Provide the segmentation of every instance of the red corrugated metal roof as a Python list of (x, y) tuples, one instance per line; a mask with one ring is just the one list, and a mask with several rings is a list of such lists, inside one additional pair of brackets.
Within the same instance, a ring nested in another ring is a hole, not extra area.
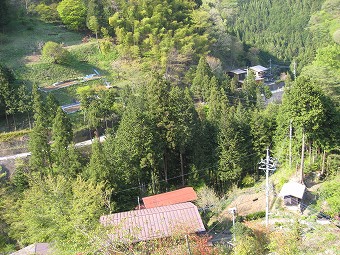
[(168, 237), (181, 232), (190, 233), (204, 232), (205, 229), (197, 208), (194, 204), (188, 202), (177, 204), (141, 210), (136, 210), (124, 212), (103, 216), (100, 219), (100, 223), (105, 226), (112, 226), (112, 231), (111, 238), (126, 242), (137, 242), (159, 238)]
[(151, 196), (142, 198), (145, 208), (152, 208), (160, 206), (170, 205), (180, 203), (186, 202), (193, 201), (197, 199), (197, 195), (193, 188), (191, 187), (188, 187), (180, 189), (169, 192), (163, 193), (156, 195)]

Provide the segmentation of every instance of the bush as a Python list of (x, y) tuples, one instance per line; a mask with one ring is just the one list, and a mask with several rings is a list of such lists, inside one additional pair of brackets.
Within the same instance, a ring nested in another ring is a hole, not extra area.
[(254, 178), (248, 174), (243, 178), (242, 182), (242, 186), (245, 187), (250, 187), (254, 186), (255, 182)]
[(109, 53), (109, 52), (113, 50), (113, 45), (111, 41), (107, 39), (103, 40), (100, 43), (100, 49), (103, 54)]
[(340, 193), (340, 175), (337, 176), (337, 177), (332, 180), (324, 182), (320, 188), (319, 193), (320, 191), (320, 200), (318, 204), (319, 204), (320, 209), (324, 210), (325, 212), (326, 213), (331, 215), (332, 216), (339, 214), (340, 210), (340, 199), (339, 201)]
[(31, 130), (19, 130), (21, 131), (17, 131), (2, 133), (0, 133), (0, 142), (4, 142), (14, 139), (18, 137), (21, 137), (31, 132), (29, 131)]
[(260, 218), (264, 218), (266, 213), (264, 212), (266, 211), (261, 211), (253, 213), (252, 213), (245, 216), (244, 215), (244, 219), (248, 221), (255, 220)]
[(49, 22), (55, 22), (59, 20), (59, 15), (57, 11), (57, 5), (55, 4), (47, 5), (43, 3), (41, 3), (35, 7), (35, 11), (37, 12), (40, 17), (41, 20)]
[(59, 44), (55, 42), (49, 41), (43, 46), (42, 51), (42, 58), (49, 63), (60, 64), (65, 64), (68, 62), (70, 55), (70, 53)]

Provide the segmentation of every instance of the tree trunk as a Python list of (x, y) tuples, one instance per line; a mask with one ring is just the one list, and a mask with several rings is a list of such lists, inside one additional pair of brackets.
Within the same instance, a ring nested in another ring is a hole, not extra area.
[(185, 185), (184, 172), (183, 159), (183, 155), (180, 151), (180, 157), (181, 169), (182, 183), (183, 188)]
[(7, 125), (8, 131), (10, 131), (10, 129), (8, 117), (6, 110), (5, 112), (6, 121)]
[(168, 177), (167, 164), (167, 160), (166, 151), (163, 155), (163, 162), (164, 176), (166, 185), (167, 187), (168, 181)]
[(309, 163), (311, 166), (312, 162), (312, 143), (313, 142), (309, 141)]
[(32, 126), (29, 112), (27, 112), (28, 115), (29, 127), (31, 131), (32, 127)]
[(326, 154), (326, 150), (324, 150), (323, 153), (322, 161), (321, 176), (320, 174), (321, 177), (324, 176), (325, 172), (325, 166)]
[(302, 132), (302, 141), (301, 152), (301, 156), (300, 173), (300, 183), (303, 183), (304, 175), (304, 159), (305, 143), (305, 134), (303, 130)]
[(88, 128), (89, 132), (90, 139), (92, 142), (92, 135), (90, 127), (89, 130)]
[(96, 39), (98, 50), (101, 54), (102, 53), (99, 42), (98, 37), (98, 32), (95, 33)]
[(12, 116), (14, 127), (15, 132), (17, 129), (16, 122), (14, 114), (12, 114)]

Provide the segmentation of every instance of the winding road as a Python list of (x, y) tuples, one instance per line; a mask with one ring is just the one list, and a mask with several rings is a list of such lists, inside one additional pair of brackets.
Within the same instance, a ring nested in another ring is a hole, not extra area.
[[(12, 155), (1, 157), (0, 158), (0, 162), (3, 161), (14, 159), (21, 158), (25, 158), (31, 155), (31, 152), (25, 152), (27, 153), (23, 153)], [(75, 144), (75, 147), (82, 147), (87, 146), (92, 144), (94, 139), (89, 139), (91, 140), (88, 140), (81, 142)], [(100, 136), (102, 137), (99, 137), (100, 142), (104, 141), (105, 140), (105, 136)]]

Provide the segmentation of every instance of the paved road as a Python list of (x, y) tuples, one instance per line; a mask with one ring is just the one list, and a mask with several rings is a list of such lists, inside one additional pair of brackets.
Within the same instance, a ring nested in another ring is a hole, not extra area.
[[(12, 155), (1, 157), (0, 156), (0, 161), (5, 161), (7, 160), (21, 158), (25, 158), (31, 155), (30, 151), (25, 153), (23, 153)], [(94, 140), (92, 139), (93, 140), (89, 140), (81, 142), (75, 144), (75, 147), (81, 147), (91, 145)], [(102, 136), (99, 138), (101, 142), (105, 140), (105, 136)]]

